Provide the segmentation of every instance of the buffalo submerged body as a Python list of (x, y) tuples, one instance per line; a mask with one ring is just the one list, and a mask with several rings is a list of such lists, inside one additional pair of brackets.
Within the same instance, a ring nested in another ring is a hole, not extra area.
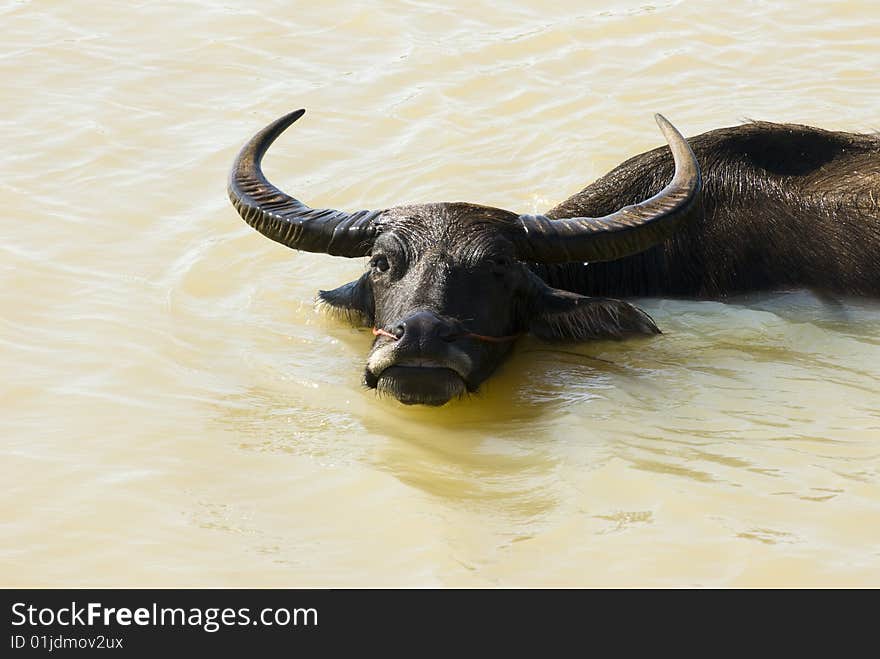
[(240, 215), (260, 233), (290, 248), (347, 257), (370, 257), (368, 270), (357, 280), (318, 294), (318, 302), (373, 330), (375, 337), (364, 371), (364, 385), (407, 404), (441, 405), (476, 389), (505, 360), (518, 336), (528, 332), (546, 341), (569, 342), (659, 334), (659, 330), (647, 313), (619, 297), (670, 296), (714, 299), (754, 291), (798, 287), (830, 295), (880, 295), (880, 137), (832, 132), (809, 127), (758, 122), (708, 132), (686, 140), (662, 115), (655, 117), (669, 145), (634, 157), (544, 215), (528, 215), (464, 202), (409, 205), (355, 212), (311, 208), (272, 185), (262, 173), (261, 159), (274, 140), (305, 113), (300, 109), (275, 121), (252, 137), (237, 155), (229, 179), (229, 197)]

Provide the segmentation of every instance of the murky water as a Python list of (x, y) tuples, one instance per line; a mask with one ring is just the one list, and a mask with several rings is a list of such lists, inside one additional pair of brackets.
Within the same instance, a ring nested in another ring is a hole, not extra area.
[(356, 277), (365, 262), (295, 252), (264, 239), (241, 222), (225, 197), (225, 178), (234, 153), (253, 131), (294, 107), (310, 111), (269, 153), (265, 170), (274, 181), (313, 204), (361, 209), (411, 201), (466, 200), (530, 212), (545, 210), (630, 156), (663, 143), (651, 114), (661, 110), (687, 135), (753, 118), (860, 131), (879, 128), (880, 13), (874, 3), (556, 2), (148, 3), (0, 2), (2, 95), (0, 352), (2, 416), (0, 584), (9, 585), (523, 585), (880, 585), (880, 302), (852, 301), (834, 306), (797, 292), (718, 302), (649, 300), (642, 303), (666, 333), (657, 339), (554, 348), (524, 339), (512, 361), (475, 398), (439, 409), (404, 408), (360, 388), (362, 365), (371, 337), (316, 313), (313, 294)]

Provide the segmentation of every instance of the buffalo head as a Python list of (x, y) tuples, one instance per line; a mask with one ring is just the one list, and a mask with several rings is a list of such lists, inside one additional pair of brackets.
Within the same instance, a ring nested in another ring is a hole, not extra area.
[(255, 135), (238, 154), (229, 178), (229, 196), (241, 216), (260, 233), (291, 248), (346, 257), (370, 256), (369, 269), (357, 280), (318, 295), (319, 302), (372, 329), (376, 337), (367, 360), (364, 383), (407, 404), (442, 405), (454, 397), (476, 390), (508, 354), (516, 337), (526, 332), (551, 341), (572, 341), (660, 332), (647, 314), (625, 301), (587, 297), (549, 287), (527, 264), (606, 261), (638, 253), (668, 238), (697, 202), (701, 184), (698, 164), (688, 145), (675, 128), (659, 114), (656, 118), (673, 152), (676, 169), (673, 179), (658, 195), (604, 217), (554, 219), (540, 215), (526, 215), (468, 203), (441, 203), (394, 207), (383, 210), (350, 212), (311, 208), (270, 184), (261, 171), (261, 159), (272, 142), (305, 112), (299, 110), (280, 118)]

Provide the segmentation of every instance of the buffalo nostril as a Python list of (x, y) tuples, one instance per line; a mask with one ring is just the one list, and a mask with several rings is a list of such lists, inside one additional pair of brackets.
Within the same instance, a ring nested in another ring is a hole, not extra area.
[(404, 340), (419, 345), (427, 342), (439, 340), (448, 342), (456, 339), (460, 334), (457, 327), (446, 320), (440, 319), (433, 313), (422, 311), (408, 316), (404, 319), (389, 327), (388, 334), (398, 340)]

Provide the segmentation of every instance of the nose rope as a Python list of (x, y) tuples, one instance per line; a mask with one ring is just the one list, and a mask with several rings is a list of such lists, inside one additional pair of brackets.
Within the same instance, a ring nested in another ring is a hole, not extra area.
[(471, 338), (486, 342), (499, 343), (512, 341), (519, 338), (520, 334), (504, 336), (493, 336), (481, 335), (473, 333), (467, 333), (462, 336), (465, 338)]
[[(510, 335), (506, 336), (490, 336), (471, 333), (466, 333), (459, 335), (462, 338), (470, 338), (486, 342), (499, 343), (516, 340), (521, 334)], [(377, 327), (372, 327), (372, 334), (375, 336), (384, 336), (395, 341), (399, 340), (399, 338), (393, 334)]]
[(391, 333), (379, 328), (373, 327), (372, 332), (374, 336), (384, 336), (391, 339), (395, 341), (399, 340), (398, 337)]

